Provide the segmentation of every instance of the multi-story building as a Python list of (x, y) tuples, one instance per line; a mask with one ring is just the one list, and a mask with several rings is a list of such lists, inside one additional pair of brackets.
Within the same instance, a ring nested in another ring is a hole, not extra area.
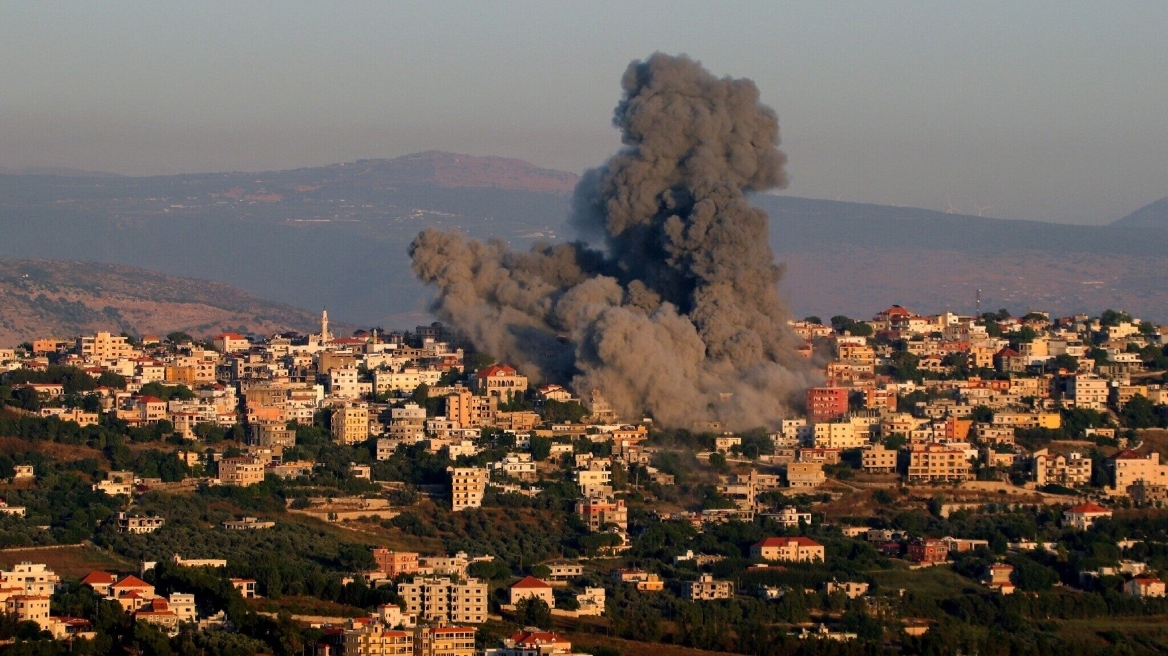
[(627, 509), (623, 500), (619, 499), (591, 497), (587, 497), (577, 501), (575, 509), (577, 514), (588, 526), (591, 531), (596, 532), (601, 531), (607, 525), (614, 525), (623, 531), (627, 531), (628, 526), (627, 519)]
[(275, 446), (288, 447), (295, 446), (296, 431), (287, 427), (285, 423), (255, 423), (250, 426), (250, 435), (252, 444), (265, 447), (271, 447)]
[(1074, 407), (1078, 408), (1100, 410), (1105, 409), (1110, 394), (1107, 380), (1103, 379), (1091, 374), (1079, 374), (1068, 377), (1066, 385), (1066, 398), (1073, 402)]
[(464, 388), (454, 388), (456, 390), (445, 396), (446, 418), (462, 428), (475, 428), (492, 425), (498, 402), (498, 396), (478, 396)]
[(481, 506), (489, 476), (488, 470), (484, 468), (475, 468), (451, 468), (452, 486), (452, 508), (455, 512), (470, 508), (477, 508)]
[(549, 608), (555, 608), (555, 600), (552, 587), (545, 582), (532, 576), (528, 576), (513, 584), (510, 588), (510, 605), (516, 605), (528, 598), (536, 598), (545, 602)]
[(793, 488), (813, 488), (822, 485), (826, 480), (826, 476), (824, 472), (822, 463), (814, 462), (798, 462), (787, 464), (787, 486)]
[(825, 549), (821, 544), (809, 538), (803, 537), (795, 537), (785, 538), (771, 537), (763, 540), (751, 546), (751, 557), (771, 561), (802, 562), (823, 561), (825, 556)]
[(265, 474), (264, 465), (255, 458), (247, 456), (235, 456), (221, 459), (219, 463), (219, 483), (225, 485), (231, 485), (244, 487), (263, 482)]
[(527, 377), (517, 373), (515, 369), (505, 364), (501, 365), (493, 365), (476, 373), (474, 380), (477, 391), (487, 396), (496, 398), (501, 402), (508, 402), (515, 396), (523, 396), (529, 383)]
[(331, 429), (337, 443), (350, 445), (365, 442), (369, 437), (369, 411), (368, 406), (361, 404), (355, 404), (335, 409), (331, 415)]
[(125, 336), (114, 336), (108, 332), (98, 332), (92, 336), (82, 336), (77, 339), (77, 351), (85, 360), (105, 361), (131, 358), (133, 354), (133, 347)]
[(12, 591), (17, 590), (27, 595), (51, 596), (55, 592), (55, 588), (61, 578), (45, 565), (26, 561), (14, 565), (11, 570), (0, 571), (0, 590)]
[(394, 578), (399, 575), (413, 573), (419, 571), (419, 554), (415, 552), (397, 552), (380, 547), (371, 551), (379, 571), (385, 574), (387, 578)]
[(849, 388), (835, 387), (811, 387), (806, 391), (806, 403), (808, 416), (811, 424), (826, 422), (842, 417), (847, 413)]
[(470, 627), (446, 626), (436, 626), (432, 627), (421, 627), (415, 631), (414, 656), (475, 656), (476, 652), (475, 643), (475, 629)]
[(397, 630), (385, 630), (380, 627), (372, 625), (344, 631), (344, 653), (348, 656), (414, 656), (414, 634), (410, 632)]
[(912, 562), (926, 564), (932, 564), (946, 562), (949, 556), (949, 546), (944, 540), (929, 538), (918, 538), (909, 543), (907, 551), (907, 559)]
[(1161, 464), (1159, 454), (1151, 451), (1146, 457), (1128, 448), (1115, 454), (1107, 463), (1114, 482), (1112, 493), (1125, 494), (1130, 486), (1138, 481), (1143, 481), (1146, 485), (1161, 486), (1168, 485), (1168, 464)]
[(164, 517), (148, 516), (131, 516), (124, 512), (122, 512), (117, 515), (119, 532), (123, 532), (137, 534), (151, 533), (164, 525), (165, 521)]
[(733, 585), (732, 581), (716, 580), (709, 574), (702, 574), (697, 581), (688, 582), (687, 587), (688, 598), (692, 600), (709, 600), (730, 599), (733, 594)]
[(813, 427), (813, 438), (815, 446), (821, 448), (830, 448), (847, 449), (863, 447), (869, 443), (869, 436), (867, 431), (858, 431), (856, 425), (850, 422), (830, 422), (828, 423), (816, 423)]
[(328, 393), (333, 397), (343, 399), (357, 399), (371, 393), (373, 389), (372, 383), (361, 381), (360, 371), (355, 367), (343, 367), (341, 368), (333, 368), (328, 370)]
[(1093, 503), (1088, 502), (1071, 507), (1064, 511), (1064, 524), (1082, 530), (1090, 529), (1096, 519), (1112, 517), (1112, 511)]
[(951, 448), (938, 444), (927, 444), (910, 448), (910, 459), (908, 473), (908, 480), (918, 482), (941, 482), (970, 480), (972, 476), (970, 462), (965, 451)]
[(488, 587), (486, 583), (472, 577), (460, 583), (447, 578), (426, 577), (416, 578), (411, 582), (397, 584), (398, 593), (406, 603), (406, 612), (427, 620), (463, 623), (481, 623), (487, 621), (487, 601)]
[(1056, 484), (1069, 487), (1083, 486), (1089, 484), (1092, 472), (1092, 459), (1083, 457), (1079, 452), (1073, 452), (1066, 456), (1059, 454), (1049, 454), (1045, 448), (1034, 453), (1034, 479), (1037, 485)]
[(898, 451), (888, 449), (880, 445), (875, 445), (867, 448), (863, 449), (861, 457), (863, 471), (869, 473), (895, 473), (897, 465)]

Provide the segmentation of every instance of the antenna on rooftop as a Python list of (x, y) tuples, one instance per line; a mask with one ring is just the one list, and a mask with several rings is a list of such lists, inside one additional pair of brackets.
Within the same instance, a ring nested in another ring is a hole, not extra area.
[(976, 292), (976, 304), (975, 317), (980, 317), (981, 315), (980, 311), (980, 307), (981, 297), (980, 299), (981, 291), (979, 287)]

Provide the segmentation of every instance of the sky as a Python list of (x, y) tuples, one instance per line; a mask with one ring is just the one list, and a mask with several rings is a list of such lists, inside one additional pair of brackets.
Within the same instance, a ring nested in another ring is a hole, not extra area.
[(716, 74), (752, 78), (778, 114), (794, 195), (929, 208), (1008, 218), (1087, 224), (1109, 222), (1168, 194), (1168, 4), (1161, 2), (665, 2), (217, 2), (0, 2), (0, 167), (58, 166), (140, 175), (207, 171), (284, 169), (434, 150), (518, 157), (542, 166), (579, 172), (602, 162), (621, 145), (610, 121), (625, 66), (656, 51), (689, 54)]

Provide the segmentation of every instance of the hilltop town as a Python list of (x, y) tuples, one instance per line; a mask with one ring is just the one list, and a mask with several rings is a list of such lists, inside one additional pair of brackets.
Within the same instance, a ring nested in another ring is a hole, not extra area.
[[(921, 315), (894, 305), (869, 319), (807, 317), (789, 325), (821, 383), (806, 390), (779, 424), (734, 431), (712, 420), (681, 428), (616, 414), (604, 391), (528, 379), (515, 363), (499, 362), (438, 322), (408, 331), (332, 333), (326, 312), (314, 333), (41, 336), (0, 350), (0, 601), (0, 640), (27, 653), (64, 653), (106, 640), (144, 653), (313, 654), (320, 656), (610, 654), (663, 653), (981, 653), (1168, 649), (1158, 624), (1168, 612), (1168, 461), (1168, 329), (1114, 310), (1059, 318), (1042, 312)], [(1123, 636), (1094, 629), (1105, 617), (1126, 623)]]

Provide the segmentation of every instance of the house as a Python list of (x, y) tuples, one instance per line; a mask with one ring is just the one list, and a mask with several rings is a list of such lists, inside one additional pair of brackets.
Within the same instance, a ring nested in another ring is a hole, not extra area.
[(780, 538), (776, 537), (769, 537), (751, 546), (750, 554), (752, 558), (770, 561), (802, 562), (823, 561), (825, 556), (825, 549), (821, 544), (809, 538), (803, 537)]
[(532, 576), (527, 576), (510, 587), (510, 601), (511, 605), (516, 605), (524, 599), (531, 597), (541, 599), (547, 604), (549, 608), (555, 608), (555, 602), (552, 587), (548, 584)]
[(130, 574), (109, 587), (109, 596), (120, 603), (124, 609), (130, 612), (135, 611), (157, 596), (154, 586)]
[(134, 619), (156, 625), (168, 630), (175, 629), (180, 621), (177, 613), (171, 609), (168, 600), (158, 597), (150, 600), (133, 612)]
[(523, 396), (529, 383), (527, 377), (517, 373), (515, 369), (508, 365), (502, 364), (491, 366), (476, 373), (474, 380), (476, 387), (476, 391), (489, 397), (495, 397), (501, 402), (509, 402), (513, 396)]
[(572, 645), (568, 639), (551, 632), (525, 630), (503, 639), (504, 649), (489, 649), (484, 653), (488, 656), (517, 656), (530, 654), (539, 655), (556, 655), (572, 653)]
[(1112, 511), (1093, 503), (1088, 502), (1071, 507), (1064, 511), (1064, 525), (1070, 526), (1082, 530), (1086, 530), (1090, 528), (1097, 519), (1112, 516)]
[(793, 506), (786, 506), (777, 512), (765, 514), (781, 525), (788, 528), (797, 528), (801, 523), (809, 525), (812, 523), (812, 516), (810, 512), (800, 512)]
[(642, 570), (618, 570), (613, 573), (615, 577), (624, 583), (633, 583), (638, 591), (650, 591), (655, 592), (664, 590), (664, 583), (657, 574), (649, 573)]
[(230, 582), (233, 587), (240, 592), (241, 596), (245, 599), (257, 598), (256, 589), (256, 581), (252, 579), (242, 578), (230, 578)]
[(624, 500), (618, 499), (589, 497), (577, 501), (575, 508), (577, 514), (593, 533), (604, 530), (606, 526), (613, 525), (624, 531), (628, 530), (627, 511)]
[(871, 584), (864, 582), (843, 582), (831, 581), (826, 584), (825, 589), (828, 595), (838, 592), (843, 592), (848, 599), (856, 599), (867, 593)]
[(982, 582), (988, 587), (995, 590), (1004, 595), (1011, 594), (1015, 591), (1015, 587), (1011, 580), (1014, 569), (1011, 565), (1000, 563), (995, 563), (988, 566), (982, 578)]
[(787, 466), (787, 485), (791, 488), (813, 488), (822, 485), (826, 480), (826, 475), (823, 470), (823, 465), (820, 463), (808, 463), (789, 463)]
[(1166, 596), (1166, 587), (1165, 583), (1156, 577), (1144, 576), (1138, 576), (1125, 583), (1124, 588), (1124, 593), (1130, 596), (1143, 598), (1162, 597)]
[(100, 596), (111, 596), (111, 588), (117, 580), (116, 575), (103, 571), (93, 571), (88, 574), (81, 580), (81, 584), (89, 586)]
[(943, 540), (931, 538), (919, 538), (910, 542), (907, 549), (907, 559), (912, 562), (922, 564), (933, 564), (947, 562), (949, 555), (949, 545)]
[(165, 524), (165, 519), (162, 517), (148, 516), (131, 516), (124, 512), (120, 512), (117, 517), (118, 521), (118, 528), (119, 532), (137, 534), (152, 533)]
[(702, 574), (698, 580), (690, 582), (686, 585), (688, 598), (692, 600), (707, 600), (730, 599), (733, 594), (733, 582), (727, 581), (715, 580), (711, 574)]
[(392, 551), (381, 547), (372, 550), (372, 555), (379, 572), (383, 573), (386, 578), (392, 579), (402, 574), (414, 573), (419, 571), (419, 554), (415, 552), (404, 552)]

